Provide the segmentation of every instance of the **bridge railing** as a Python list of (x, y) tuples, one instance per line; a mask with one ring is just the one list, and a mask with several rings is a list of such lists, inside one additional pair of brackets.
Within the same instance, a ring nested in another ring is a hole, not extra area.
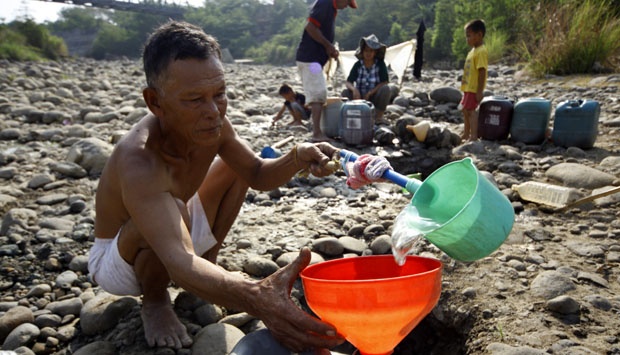
[(167, 2), (162, 3), (124, 0), (37, 0), (40, 1), (62, 3), (70, 5), (79, 5), (99, 8), (146, 13), (169, 16), (173, 18), (183, 18), (185, 12), (191, 7)]

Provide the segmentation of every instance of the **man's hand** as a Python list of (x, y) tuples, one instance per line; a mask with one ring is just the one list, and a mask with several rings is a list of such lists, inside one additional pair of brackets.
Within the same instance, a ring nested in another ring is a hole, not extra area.
[(309, 169), (311, 174), (317, 177), (321, 177), (331, 175), (335, 170), (332, 164), (328, 164), (335, 158), (336, 158), (339, 151), (337, 148), (328, 143), (323, 142), (319, 143), (302, 143), (297, 146), (297, 159), (301, 169)]
[(356, 100), (362, 99), (362, 97), (360, 91), (356, 88), (354, 88), (353, 93), (353, 99)]
[(290, 298), (290, 293), (293, 285), (299, 274), (310, 262), (311, 254), (309, 248), (303, 248), (295, 261), (259, 282), (261, 288), (260, 297), (257, 301), (257, 316), (263, 321), (277, 340), (286, 347), (295, 352), (301, 352), (311, 349), (321, 349), (334, 347), (344, 342), (343, 338), (337, 335), (335, 328), (308, 314), (296, 306)]
[(330, 45), (326, 47), (326, 50), (328, 57), (332, 58), (337, 59), (339, 55), (339, 52), (334, 45), (330, 43)]

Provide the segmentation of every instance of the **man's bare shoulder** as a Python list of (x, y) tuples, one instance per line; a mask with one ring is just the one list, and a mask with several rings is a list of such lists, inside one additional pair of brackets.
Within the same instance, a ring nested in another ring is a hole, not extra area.
[(151, 148), (158, 145), (156, 144), (159, 134), (159, 130), (157, 126), (157, 119), (151, 115), (147, 115), (131, 128), (131, 129), (117, 144), (110, 158), (112, 168), (118, 170), (113, 173), (118, 176), (130, 176), (136, 174), (151, 174), (156, 170), (161, 167), (161, 161), (160, 154), (157, 149)]

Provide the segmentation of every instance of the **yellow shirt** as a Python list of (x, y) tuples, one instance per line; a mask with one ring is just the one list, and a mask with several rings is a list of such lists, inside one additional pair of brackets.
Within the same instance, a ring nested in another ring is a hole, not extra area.
[(478, 88), (479, 79), (484, 81), (486, 87), (486, 74), (484, 78), (478, 78), (478, 69), (482, 68), (487, 69), (488, 67), (488, 52), (484, 44), (471, 49), (468, 54), (465, 63), (463, 76), (462, 78), (461, 91), (476, 93)]

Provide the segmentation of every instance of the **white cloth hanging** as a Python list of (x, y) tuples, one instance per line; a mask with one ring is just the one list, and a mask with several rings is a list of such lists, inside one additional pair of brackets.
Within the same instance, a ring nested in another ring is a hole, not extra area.
[[(417, 42), (415, 38), (410, 40), (403, 42), (387, 48), (384, 60), (387, 66), (391, 68), (398, 78), (399, 87), (402, 83), (406, 69), (414, 63), (415, 48)], [(339, 53), (339, 57), (337, 62), (333, 59), (329, 60), (324, 67), (324, 71), (328, 79), (331, 80), (334, 76), (338, 67), (340, 67), (345, 81), (348, 76), (351, 69), (357, 60), (359, 59), (355, 57), (355, 50), (351, 51), (343, 51)]]

